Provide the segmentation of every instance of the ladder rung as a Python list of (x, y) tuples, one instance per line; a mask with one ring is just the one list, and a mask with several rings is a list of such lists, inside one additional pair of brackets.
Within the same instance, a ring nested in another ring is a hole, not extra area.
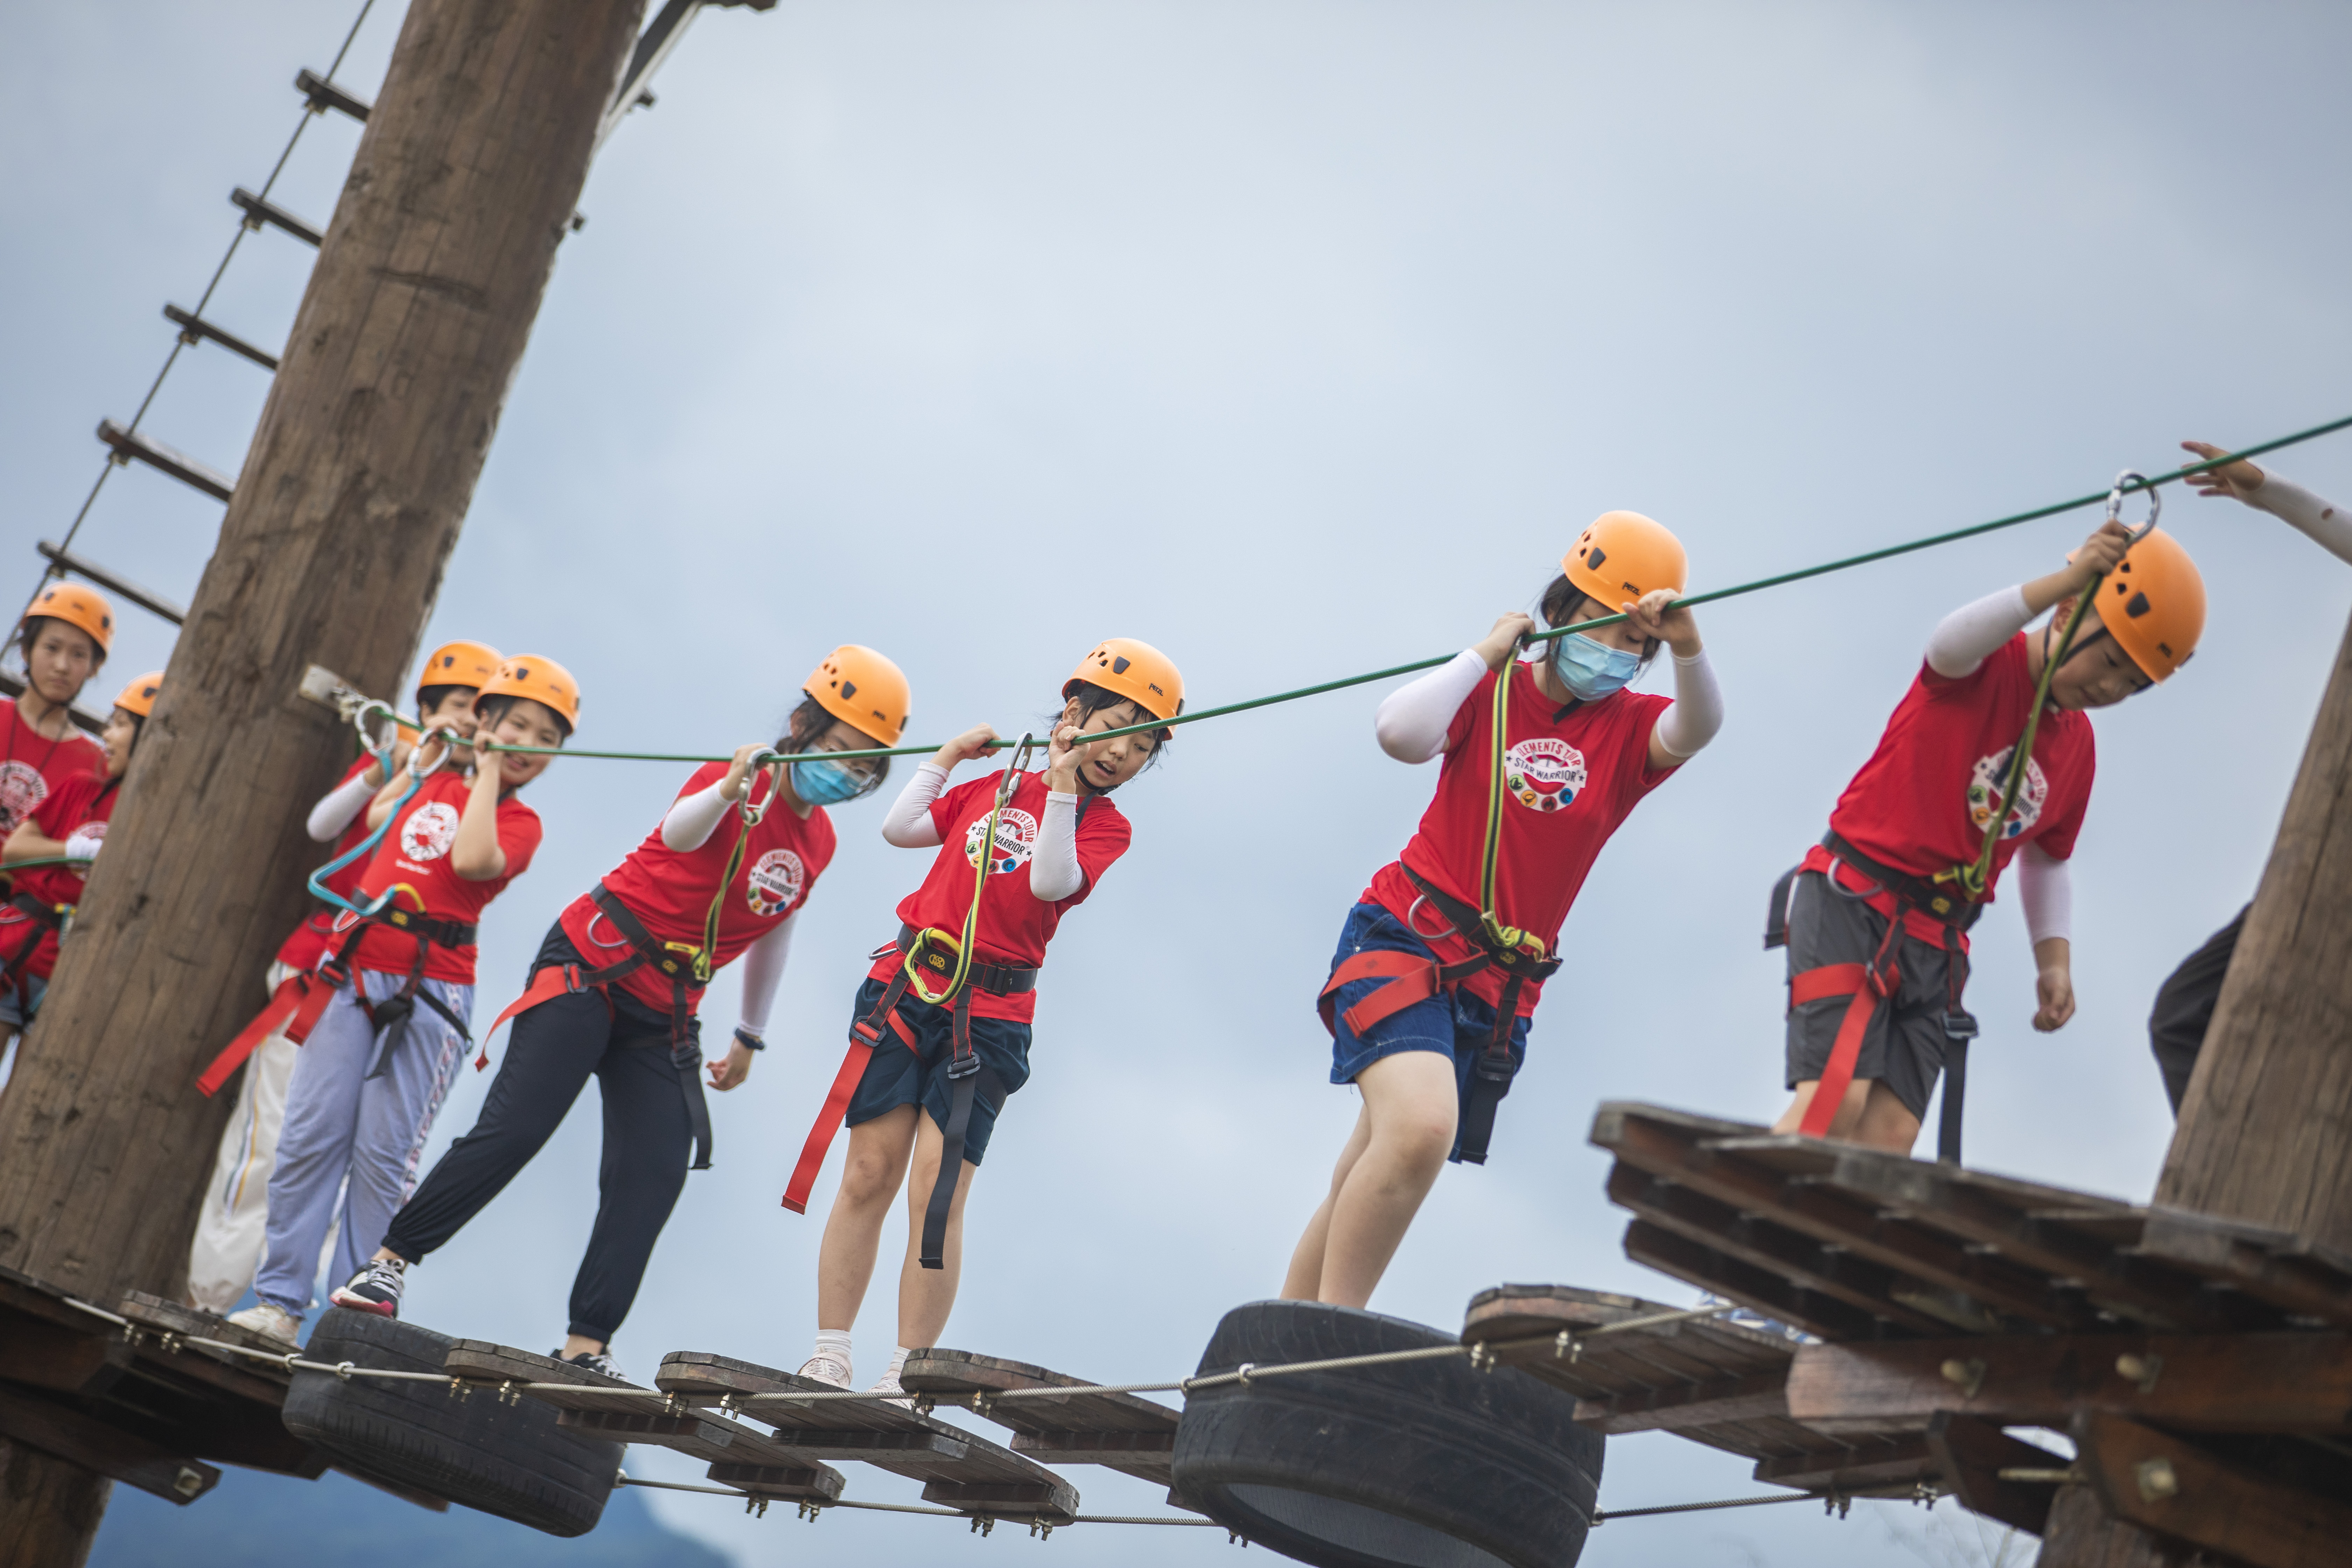
[(273, 372), (279, 366), (277, 357), (194, 314), (168, 302), (163, 308), (165, 317), (183, 328), (183, 340), (208, 339)]
[(119, 460), (140, 460), (226, 502), (232, 498), (235, 479), (141, 433), (127, 429), (110, 419), (103, 419), (98, 426), (97, 437), (114, 450)]
[[(96, 714), (77, 703), (68, 709), (69, 719), (75, 725), (92, 736), (100, 735), (108, 721), (108, 716)], [(0, 693), (14, 700), (21, 698), (25, 689), (24, 681), (11, 675), (0, 672)]]
[(322, 235), (318, 228), (241, 186), (232, 191), (231, 201), (247, 213), (247, 226), (257, 228), (266, 224), (276, 226), (315, 247), (322, 243)]
[(305, 68), (298, 73), (295, 83), (298, 91), (304, 95), (314, 112), (334, 110), (361, 123), (365, 123), (371, 111), (372, 104)]
[(38, 552), (59, 569), (74, 573), (178, 626), (185, 623), (185, 607), (67, 551), (53, 542), (43, 540), (37, 546)]

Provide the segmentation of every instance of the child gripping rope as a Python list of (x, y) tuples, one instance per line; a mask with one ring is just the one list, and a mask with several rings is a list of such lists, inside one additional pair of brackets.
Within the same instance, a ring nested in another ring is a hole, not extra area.
[[(1347, 919), (1319, 1005), (1334, 1044), (1330, 1082), (1356, 1085), (1364, 1103), (1324, 1197), (1296, 1248), (1283, 1289), (1285, 1298), (1363, 1307), (1445, 1162), (1485, 1163), (1497, 1108), (1520, 1066), (1544, 979), (1559, 967), (1559, 931), (1599, 851), (1634, 807), (1717, 732), (1723, 703), (1689, 608), (1676, 602), (1686, 578), (1685, 552), (1672, 532), (1640, 513), (1607, 512), (1580, 536), (1540, 603), (1549, 638), (1537, 662), (1520, 662), (1516, 651), (1536, 630), (1529, 616), (1506, 614), (1484, 640), (1386, 699), (1375, 722), (1382, 750), (1409, 764), (1444, 755), (1434, 797), (1400, 858), (1379, 871)], [(1623, 689), (1664, 646), (1673, 649), (1675, 700)], [(1590, 635), (1573, 627), (1609, 618)]]
[(846, 1389), (853, 1384), (850, 1333), (877, 1262), (882, 1222), (903, 1185), (909, 1232), (899, 1279), (896, 1349), (877, 1390), (896, 1394), (907, 1348), (935, 1343), (952, 1309), (960, 1274), (964, 1204), (1005, 1101), (1027, 1081), (1037, 976), (1061, 917), (1086, 899), (1130, 843), (1130, 826), (1108, 796), (1159, 758), (1172, 731), (1165, 726), (1088, 742), (1088, 734), (1165, 723), (1181, 713), (1184, 687), (1175, 665), (1150, 645), (1118, 637), (1097, 646), (1064, 685), (1043, 773), (1023, 771), (1026, 741), (1000, 772), (950, 788), (951, 770), (1001, 742), (986, 725), (955, 738), (916, 773), (884, 821), (883, 837), (895, 847), (939, 849), (923, 884), (898, 905), (899, 936), (879, 950), (853, 1005), (850, 1048), (792, 1179), (784, 1205), (803, 1212), (836, 1126), (847, 1121), (851, 1146), (820, 1248), (817, 1342), (801, 1374)]
[(1929, 637), (1924, 661), (1873, 754), (1839, 798), (1825, 837), (1774, 889), (1765, 944), (1789, 949), (1786, 1080), (1795, 1098), (1774, 1128), (1909, 1152), (1930, 1096), (1948, 1068), (1939, 1155), (1957, 1162), (1967, 1045), (1978, 1026), (1964, 1006), (1969, 931), (2012, 859), (2038, 973), (2034, 1028), (2053, 1032), (2074, 1016), (2069, 860), (2087, 809), (2095, 762), (2088, 710), (2112, 705), (2168, 678), (2192, 655), (2205, 619), (2204, 585), (2184, 549), (2165, 532), (2134, 534), (2116, 520), (2120, 481), (2108, 517), (2058, 571), (1987, 596), (1949, 614)]

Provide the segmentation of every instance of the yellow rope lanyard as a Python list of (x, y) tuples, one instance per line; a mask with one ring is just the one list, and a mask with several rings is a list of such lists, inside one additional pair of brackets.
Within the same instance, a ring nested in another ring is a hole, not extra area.
[(1481, 880), (1481, 925), (1489, 941), (1505, 949), (1526, 951), (1539, 961), (1547, 956), (1544, 942), (1523, 930), (1501, 924), (1497, 906), (1496, 885), (1504, 799), (1509, 687), (1517, 666), (1519, 642), (1516, 640), (1496, 677), (1492, 716), (1494, 737)]
[[(1035, 745), (1034, 735), (1026, 732), (1013, 749), (987, 817), (971, 899), (965, 914), (959, 937), (951, 938), (928, 928), (919, 932), (903, 962), (909, 986), (919, 999), (939, 1006), (950, 1003), (966, 984), (972, 965), (982, 900), (995, 856), (996, 834), (1002, 813), (1011, 797)], [(927, 946), (944, 942), (953, 946), (957, 956), (954, 969), (945, 989), (935, 994), (925, 986), (919, 961)]]
[[(747, 855), (749, 834), (775, 805), (782, 784), (783, 763), (772, 752), (761, 751), (745, 773), (743, 795), (739, 805), (740, 831), (705, 917), (702, 945), (692, 954), (692, 971), (697, 984), (708, 985), (712, 973), (711, 954), (716, 949), (724, 903)], [(770, 773), (771, 793), (766, 802), (756, 805), (752, 798), (758, 770), (764, 764)]]
[[(2077, 595), (2054, 651), (2048, 651), (2036, 689), (2032, 710), (2006, 769), (1998, 811), (1988, 820), (1980, 850), (1973, 864), (1952, 867), (1934, 877), (1937, 882), (1956, 881), (1969, 901), (1980, 901), (1986, 895), (1997, 850), (2027, 778), (2039, 726), (2057, 669), (2068, 657), (2081, 626), (2105, 578), (2098, 574)], [(2118, 476), (2107, 500), (2106, 521), (2119, 521), (2126, 485), (2136, 481), (2145, 486), (2145, 477), (2127, 470)], [(2160, 493), (2151, 488), (2147, 490), (2150, 502), (2149, 516), (2132, 533), (2129, 543), (2134, 545), (2154, 530), (2160, 509)]]

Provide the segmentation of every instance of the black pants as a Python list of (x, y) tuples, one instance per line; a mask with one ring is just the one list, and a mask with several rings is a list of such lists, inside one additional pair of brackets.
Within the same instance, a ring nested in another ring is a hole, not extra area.
[(2250, 905), (2183, 962), (2161, 985), (2149, 1021), (2150, 1044), (2174, 1111), (2178, 1117), (2248, 911)]
[[(570, 1300), (570, 1333), (609, 1342), (634, 1301), (656, 1240), (683, 1188), (693, 1139), (678, 1073), (671, 1059), (669, 1017), (615, 988), (557, 997), (517, 1016), (502, 1061), (475, 1127), (455, 1142), (392, 1223), (383, 1244), (413, 1264), (445, 1244), (501, 1191), (552, 1135), (593, 1073), (599, 1082), (604, 1113), (599, 1211)], [(584, 961), (558, 925), (552, 928), (531, 968)]]

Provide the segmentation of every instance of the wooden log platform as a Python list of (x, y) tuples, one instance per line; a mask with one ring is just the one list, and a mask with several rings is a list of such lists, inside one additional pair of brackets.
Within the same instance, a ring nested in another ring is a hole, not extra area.
[[(1577, 1331), (1663, 1309), (1628, 1298), (1554, 1287), (1507, 1287), (1475, 1299), (1464, 1337), (1534, 1339), (1556, 1322), (1578, 1349), (1561, 1357), (1541, 1342), (1497, 1352), (1497, 1358), (1576, 1392), (1601, 1430), (1664, 1430), (1758, 1458), (1759, 1479), (1856, 1491), (1854, 1470), (1828, 1484), (1805, 1468), (1831, 1444), (1907, 1456), (1880, 1469), (1930, 1479), (1973, 1510), (2037, 1533), (2088, 1488), (2109, 1516), (2262, 1568), (2333, 1562), (2352, 1523), (2352, 1255), (2294, 1236), (2214, 1217), (2147, 1207), (1834, 1142), (1771, 1134), (1758, 1127), (1622, 1101), (1601, 1107), (1591, 1140), (1615, 1156), (1608, 1194), (1635, 1215), (1624, 1239), (1627, 1256), (1804, 1331), (1803, 1344), (1725, 1324), (1675, 1324), (1580, 1342)], [(2011, 1436), (2008, 1426), (2070, 1430), (2082, 1456), (2073, 1461)]]
[[(761, 1404), (741, 1413), (741, 1418), (772, 1426), (774, 1443), (801, 1456), (802, 1464), (851, 1458), (924, 1482), (923, 1500), (978, 1517), (1035, 1520), (1053, 1525), (1072, 1521), (1080, 1506), (1076, 1489), (1034, 1459), (916, 1411), (882, 1401), (823, 1401), (805, 1404)], [(666, 1356), (656, 1377), (656, 1388), (698, 1406), (760, 1393), (838, 1393), (829, 1384), (710, 1352), (681, 1352)]]
[(1012, 1451), (1047, 1465), (1098, 1465), (1164, 1486), (1171, 1484), (1178, 1410), (1136, 1395), (1096, 1394), (1053, 1399), (993, 1400), (992, 1395), (1013, 1389), (1088, 1386), (1089, 1382), (1028, 1363), (943, 1348), (914, 1351), (901, 1372), (901, 1385), (935, 1403), (962, 1405), (1013, 1432)]

